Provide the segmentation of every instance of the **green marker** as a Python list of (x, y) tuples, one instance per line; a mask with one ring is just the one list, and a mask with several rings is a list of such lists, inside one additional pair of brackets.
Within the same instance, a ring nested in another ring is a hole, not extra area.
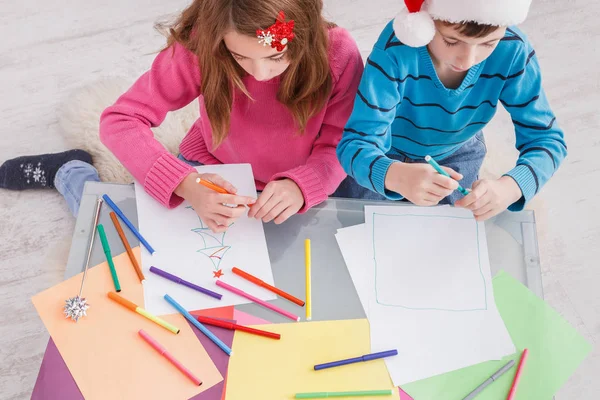
[(388, 396), (393, 394), (393, 389), (388, 389), (386, 390), (357, 391), (335, 392), (324, 392), (302, 393), (297, 393), (295, 396), (296, 399), (313, 399), (324, 398), (347, 397), (376, 396)]
[[(448, 173), (440, 167), (440, 166), (431, 156), (427, 155), (424, 160), (431, 165), (437, 172), (447, 177), (452, 179)], [(459, 184), (458, 188), (457, 189), (459, 192), (465, 196), (469, 194), (470, 193)]]
[(97, 228), (101, 241), (102, 245), (111, 273), (116, 292), (120, 292), (121, 290), (116, 270), (113, 261), (108, 241), (102, 224), (98, 224)]

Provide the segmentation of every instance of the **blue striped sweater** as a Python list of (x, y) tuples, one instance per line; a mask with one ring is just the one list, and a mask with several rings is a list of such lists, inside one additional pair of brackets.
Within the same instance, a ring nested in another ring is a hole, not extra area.
[(512, 177), (520, 187), (523, 197), (508, 209), (515, 211), (521, 210), (554, 173), (566, 155), (566, 147), (563, 134), (549, 105), (542, 87), (542, 80), (535, 52), (526, 38), (517, 28), (511, 27), (488, 58), (469, 70), (460, 87), (452, 90), (445, 88), (439, 79), (426, 47), (413, 48), (403, 44), (395, 37), (391, 21), (383, 31), (368, 59), (355, 101), (353, 112), (345, 127), (343, 137), (337, 148), (337, 155), (346, 172), (355, 178), (359, 184), (395, 200), (403, 197), (384, 188), (385, 176), (389, 167), (395, 160), (388, 158), (390, 154), (404, 155), (412, 159), (420, 159), (429, 154), (443, 165), (443, 159), (451, 154), (483, 128), (493, 117), (500, 102), (510, 114), (516, 132), (516, 146), (520, 153), (515, 167), (506, 174)]

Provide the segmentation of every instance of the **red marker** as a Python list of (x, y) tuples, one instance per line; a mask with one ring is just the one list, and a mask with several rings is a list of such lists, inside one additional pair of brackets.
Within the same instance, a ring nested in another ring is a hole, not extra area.
[(522, 353), (520, 361), (511, 387), (509, 393), (507, 397), (507, 400), (511, 400), (515, 397), (518, 384), (520, 380), (524, 366), (528, 356), (528, 349), (524, 349)]
[(198, 316), (197, 319), (200, 323), (219, 327), (231, 330), (238, 330), (253, 334), (271, 338), (276, 339), (280, 339), (281, 335), (276, 333), (260, 330), (244, 326), (232, 323), (217, 319), (209, 318), (211, 317)]

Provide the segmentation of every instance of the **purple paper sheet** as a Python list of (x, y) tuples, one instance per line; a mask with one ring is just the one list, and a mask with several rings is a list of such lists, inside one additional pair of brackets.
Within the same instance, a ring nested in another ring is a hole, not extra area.
[[(41, 365), (39, 373), (31, 398), (33, 400), (83, 400), (84, 398), (80, 392), (64, 361), (52, 339), (50, 339)], [(223, 377), (226, 377), (229, 358), (224, 352), (198, 330), (193, 327), (192, 329), (204, 347), (208, 354)], [(194, 400), (221, 400), (225, 379), (217, 384), (192, 398)], [(226, 344), (231, 348), (233, 341), (234, 331), (231, 331), (211, 326), (210, 330)]]

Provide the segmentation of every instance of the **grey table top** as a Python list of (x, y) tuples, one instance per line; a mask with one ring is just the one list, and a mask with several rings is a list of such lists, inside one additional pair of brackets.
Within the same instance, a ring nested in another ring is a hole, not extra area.
[[(324, 320), (365, 318), (364, 312), (334, 236), (339, 228), (364, 223), (364, 205), (388, 205), (397, 203), (329, 198), (329, 200), (301, 215), (296, 215), (281, 225), (270, 223), (264, 225), (269, 254), (276, 286), (300, 298), (304, 298), (304, 239), (310, 238), (312, 243), (313, 275), (312, 290), (313, 320)], [(539, 297), (543, 297), (535, 219), (532, 210), (516, 213), (505, 212), (486, 222), (486, 230), (492, 275), (503, 269), (526, 285)], [(66, 271), (65, 279), (75, 275), (83, 270), (92, 221), (97, 197), (107, 193), (137, 227), (137, 212), (133, 185), (123, 185), (88, 182), (85, 188), (74, 233)], [(243, 304), (235, 308), (276, 323), (290, 322), (281, 316), (254, 304)], [(106, 260), (98, 242), (93, 249), (90, 266), (96, 265)], [(279, 298), (272, 303), (299, 315), (303, 314), (297, 306), (283, 299)], [(114, 256), (125, 251), (117, 235), (110, 235), (109, 242)], [(111, 225), (107, 206), (103, 206), (100, 223)], [(128, 229), (123, 228), (131, 245), (138, 245), (139, 241)]]

